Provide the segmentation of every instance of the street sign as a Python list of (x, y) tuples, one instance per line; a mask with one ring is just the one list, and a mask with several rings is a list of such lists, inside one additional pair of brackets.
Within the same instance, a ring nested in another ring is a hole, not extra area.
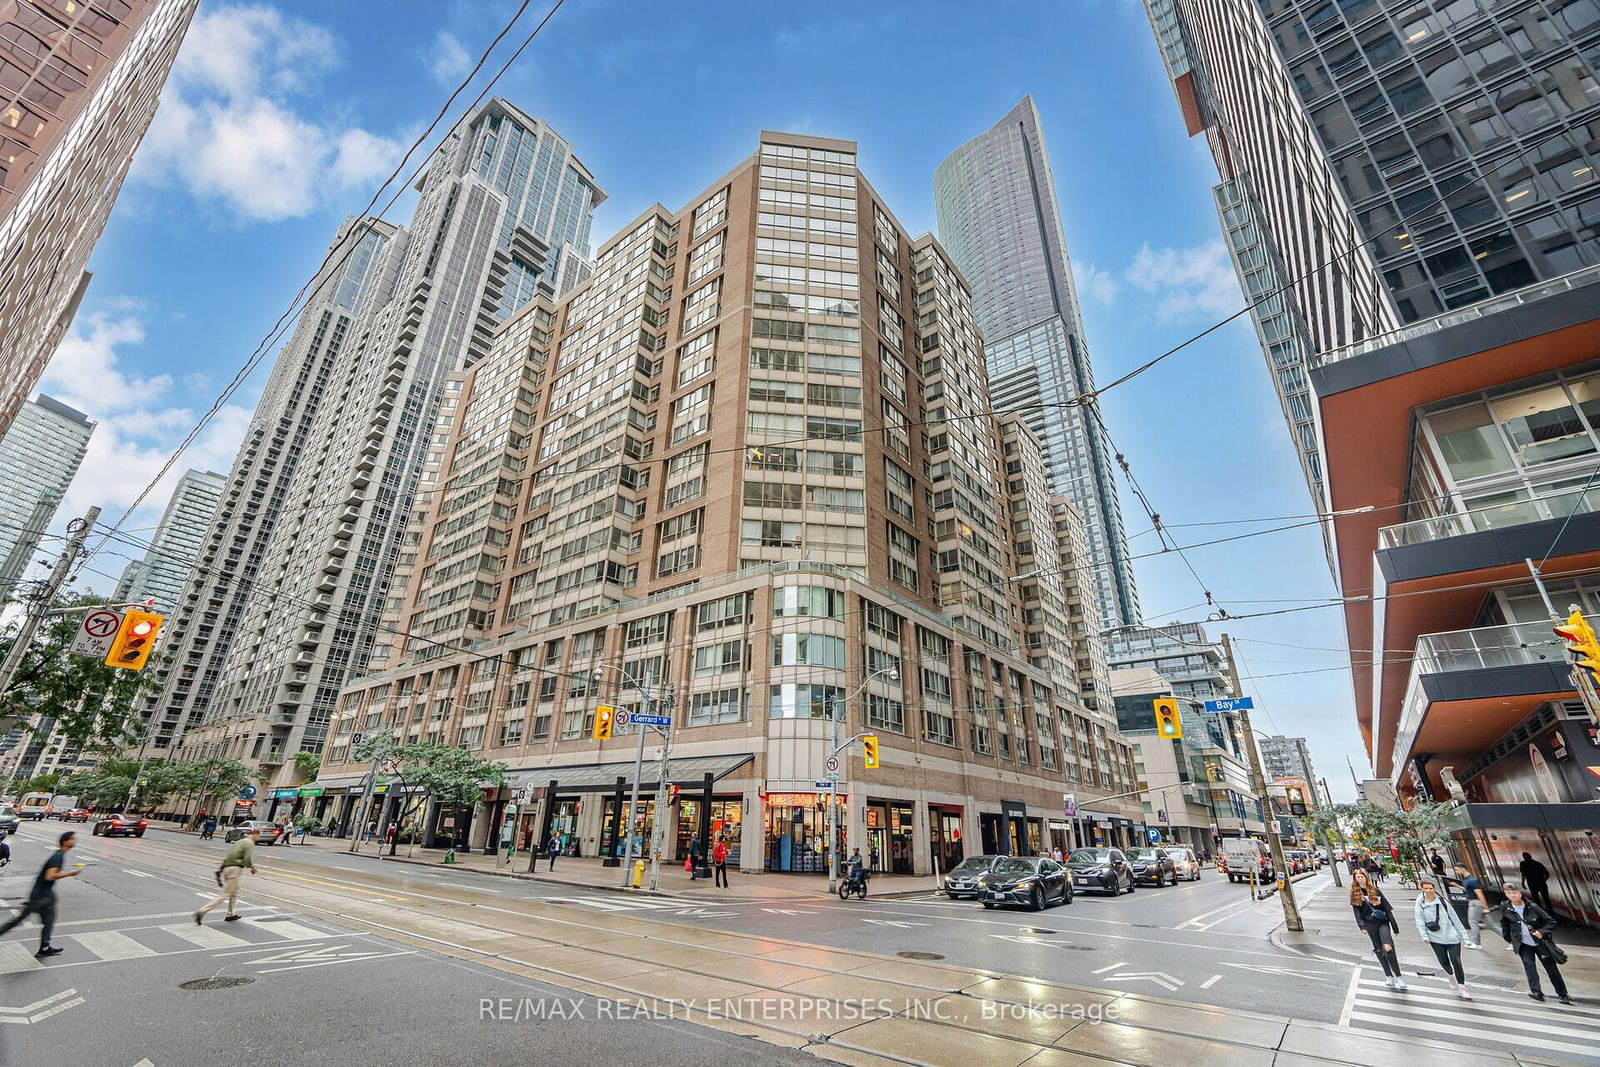
[(1158, 823), (1165, 824), (1169, 822), (1167, 810), (1163, 808), (1157, 810)]
[(252, 800), (257, 794), (256, 786), (248, 784), (241, 785), (238, 792), (241, 800)]
[(1077, 806), (1074, 794), (1063, 794), (1064, 804), (1064, 814), (1067, 819), (1077, 818)]
[(833, 788), (835, 783), (831, 780), (824, 780), (814, 782), (816, 788), (820, 790), (829, 790)]
[(121, 614), (111, 609), (99, 608), (86, 614), (70, 647), (70, 651), (75, 654), (89, 656), (103, 660), (110, 650), (113, 641), (120, 627), (122, 618)]
[(314, 786), (303, 786), (298, 791), (298, 796), (304, 798), (319, 797), (323, 795), (323, 787)]
[(1153, 844), (1159, 843), (1161, 839), (1161, 834), (1159, 828), (1155, 827), (1147, 827), (1148, 840)]
[(352, 739), (351, 743), (352, 747), (361, 744), (364, 739), (364, 733), (360, 731), (357, 731), (352, 734)]
[(840, 766), (839, 758), (835, 755), (830, 755), (825, 762), (825, 767), (827, 772), (830, 776), (838, 774)]
[(1205, 710), (1212, 713), (1254, 709), (1253, 700), (1249, 697), (1237, 697), (1208, 700), (1204, 702)]
[[(631, 713), (625, 721), (619, 722), (619, 725), (625, 725), (630, 722), (642, 725), (660, 727), (669, 727), (672, 721), (671, 716), (635, 713)], [(618, 715), (624, 715), (619, 710)]]
[(625, 729), (636, 717), (627, 710), (619, 708), (612, 711), (612, 721), (614, 728)]

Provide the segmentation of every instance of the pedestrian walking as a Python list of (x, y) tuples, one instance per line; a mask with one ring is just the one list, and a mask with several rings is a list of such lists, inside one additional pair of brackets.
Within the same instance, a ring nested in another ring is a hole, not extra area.
[(555, 859), (561, 853), (561, 845), (559, 833), (553, 833), (550, 838), (547, 844), (546, 851), (549, 861), (549, 870), (553, 871)]
[(1429, 862), (1435, 877), (1442, 880), (1444, 878), (1446, 870), (1446, 862), (1440, 855), (1437, 849), (1434, 849)]
[(1545, 865), (1532, 857), (1531, 853), (1524, 851), (1519, 868), (1526, 895), (1553, 916), (1554, 911), (1548, 889), (1549, 872)]
[(719, 838), (712, 851), (712, 861), (714, 866), (715, 876), (714, 886), (726, 889), (728, 888), (728, 880), (726, 864), (729, 850), (726, 840)]
[(1528, 897), (1520, 883), (1510, 882), (1503, 887), (1506, 898), (1501, 915), (1501, 932), (1507, 943), (1513, 947), (1521, 959), (1530, 990), (1529, 995), (1535, 1001), (1544, 1001), (1536, 961), (1542, 964), (1561, 1003), (1569, 1006), (1572, 1002), (1558, 965), (1565, 960), (1565, 954), (1555, 944), (1551, 936), (1555, 921), (1554, 916)]
[(701, 868), (704, 855), (704, 849), (700, 838), (697, 834), (691, 838), (690, 847), (691, 881), (697, 881), (698, 873)]
[(213, 815), (207, 815), (203, 824), (202, 839), (209, 840), (214, 839), (215, 832), (217, 828), (218, 822), (217, 818)]
[(1487, 897), (1480, 880), (1472, 873), (1465, 863), (1457, 862), (1454, 869), (1466, 895), (1466, 921), (1467, 937), (1464, 943), (1466, 948), (1475, 949), (1481, 948), (1483, 918), (1489, 907)]
[(45, 958), (61, 954), (64, 950), (51, 944), (56, 915), (55, 882), (81, 874), (81, 869), (66, 870), (66, 857), (75, 845), (76, 832), (67, 831), (59, 836), (57, 849), (51, 853), (40, 870), (21, 911), (0, 927), (0, 937), (20, 924), (30, 915), (37, 915), (41, 923), (40, 947), (36, 953), (37, 957)]
[(225, 856), (217, 872), (218, 883), (221, 888), (219, 893), (196, 911), (194, 918), (197, 925), (202, 923), (205, 915), (217, 905), (226, 901), (227, 907), (225, 921), (237, 921), (240, 917), (237, 912), (237, 899), (243, 874), (247, 868), (252, 875), (257, 873), (254, 856), (256, 843), (259, 838), (259, 830), (253, 827), (238, 840)]
[(11, 848), (6, 839), (7, 835), (6, 831), (0, 829), (0, 869), (9, 865), (11, 858)]
[(1391, 989), (1406, 990), (1394, 944), (1393, 934), (1398, 932), (1399, 926), (1393, 909), (1368, 872), (1359, 868), (1352, 876), (1350, 901), (1358, 927), (1367, 933), (1372, 943), (1374, 952), (1385, 974), (1385, 985)]
[(1461, 945), (1468, 936), (1465, 926), (1441, 891), (1438, 883), (1431, 879), (1421, 881), (1421, 892), (1414, 904), (1415, 925), (1420, 937), (1430, 945), (1452, 989), (1462, 1000), (1471, 1000), (1461, 962)]

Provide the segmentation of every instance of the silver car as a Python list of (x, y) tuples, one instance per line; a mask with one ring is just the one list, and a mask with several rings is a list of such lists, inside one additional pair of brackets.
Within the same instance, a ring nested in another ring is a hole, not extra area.
[(945, 894), (952, 899), (977, 899), (982, 891), (982, 877), (989, 872), (1000, 856), (981, 855), (966, 858), (949, 872), (945, 878), (942, 887)]

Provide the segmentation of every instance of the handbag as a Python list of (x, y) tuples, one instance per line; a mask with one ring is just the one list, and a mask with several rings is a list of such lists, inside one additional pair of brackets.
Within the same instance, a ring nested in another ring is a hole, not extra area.
[(1390, 916), (1388, 911), (1382, 908), (1373, 907), (1370, 911), (1370, 916), (1369, 921), (1374, 924), (1386, 924), (1390, 922)]
[(1434, 903), (1434, 919), (1425, 921), (1425, 927), (1430, 932), (1439, 932), (1441, 928), (1441, 924), (1439, 920), (1440, 914), (1440, 904)]
[(1541, 956), (1559, 966), (1568, 963), (1568, 957), (1564, 950), (1547, 936), (1538, 939), (1538, 943), (1535, 951)]

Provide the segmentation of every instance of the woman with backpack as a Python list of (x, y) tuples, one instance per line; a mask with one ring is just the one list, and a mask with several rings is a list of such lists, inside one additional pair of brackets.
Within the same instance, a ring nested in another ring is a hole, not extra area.
[(1399, 961), (1395, 951), (1393, 934), (1398, 932), (1399, 927), (1393, 908), (1366, 870), (1358, 868), (1351, 878), (1350, 901), (1357, 925), (1367, 933), (1372, 942), (1375, 954), (1385, 974), (1385, 984), (1388, 988), (1403, 991), (1407, 989), (1402, 977)]
[(1421, 883), (1421, 894), (1415, 899), (1414, 912), (1415, 925), (1420, 937), (1430, 945), (1452, 989), (1462, 1000), (1470, 1000), (1461, 960), (1461, 945), (1469, 939), (1468, 931), (1457, 915), (1454, 907), (1439, 890), (1435, 879), (1424, 879)]

